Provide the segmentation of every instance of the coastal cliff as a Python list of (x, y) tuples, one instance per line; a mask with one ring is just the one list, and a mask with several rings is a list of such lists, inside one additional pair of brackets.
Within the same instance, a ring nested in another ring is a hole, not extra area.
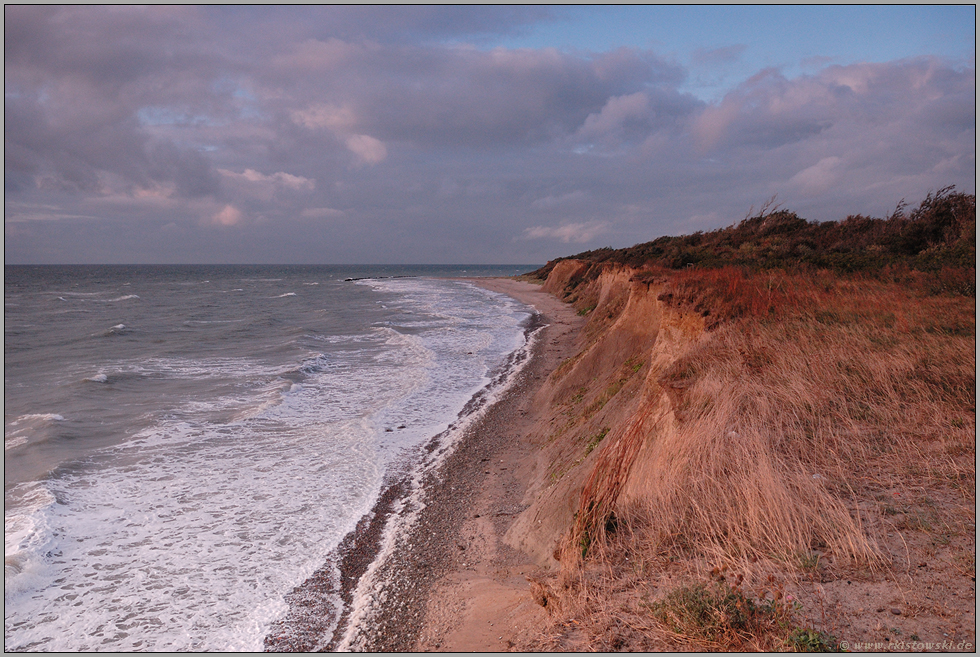
[(537, 405), (551, 410), (546, 434), (532, 437), (542, 446), (536, 458), (535, 474), (524, 501), (531, 506), (520, 515), (505, 537), (511, 545), (533, 555), (539, 564), (548, 565), (559, 558), (580, 514), (614, 514), (616, 505), (637, 495), (630, 473), (647, 436), (672, 432), (678, 420), (669, 390), (658, 383), (659, 376), (684, 352), (697, 344), (704, 332), (704, 319), (697, 314), (673, 309), (657, 298), (663, 285), (635, 279), (633, 269), (623, 266), (609, 267), (584, 284), (574, 285), (589, 268), (588, 263), (572, 260), (560, 262), (551, 272), (542, 288), (573, 305), (589, 318), (580, 338), (579, 353), (560, 364), (539, 391)]
[(545, 313), (565, 337), (546, 333), (538, 350), (547, 356), (507, 422), (514, 441), (492, 458), (482, 502), (461, 527), (468, 546), (486, 545), (435, 589), (420, 646), (425, 649), (623, 650), (914, 650), (975, 648), (975, 443), (976, 409), (975, 198), (945, 190), (926, 199), (917, 210), (882, 220), (857, 217), (817, 225), (784, 211), (769, 211), (713, 233), (667, 238), (621, 250), (603, 249), (556, 260), (517, 281), (499, 289), (531, 303), (558, 299), (576, 314)]
[[(934, 641), (954, 633), (974, 642), (971, 605), (975, 592), (975, 299), (969, 295), (936, 294), (926, 278), (913, 276), (903, 284), (831, 272), (746, 271), (738, 268), (675, 271), (571, 258), (549, 264), (542, 289), (573, 305), (587, 320), (578, 338), (577, 353), (563, 361), (539, 388), (533, 404), (545, 418), (529, 438), (537, 448), (524, 502), (527, 506), (505, 534), (506, 543), (529, 554), (548, 573), (531, 579), (532, 595), (549, 610), (558, 630), (533, 648), (663, 649), (669, 646), (776, 649), (839, 646), (840, 636), (881, 641), (880, 610), (901, 618), (908, 636), (928, 636)], [(664, 608), (672, 588), (678, 597), (712, 595), (769, 611), (741, 633), (700, 635), (699, 625), (685, 627), (682, 610)], [(940, 591), (947, 601), (943, 610), (929, 602)], [(620, 620), (613, 623), (607, 609), (618, 606)], [(623, 631), (623, 617), (631, 618), (635, 629)]]

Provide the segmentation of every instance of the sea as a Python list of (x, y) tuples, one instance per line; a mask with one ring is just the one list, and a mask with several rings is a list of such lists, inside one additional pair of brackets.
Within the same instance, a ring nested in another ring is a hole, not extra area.
[(261, 651), (271, 626), (288, 614), (287, 594), (327, 563), (342, 541), (373, 508), (390, 473), (430, 469), (488, 403), (511, 383), (533, 341), (533, 310), (510, 297), (481, 288), (464, 278), (517, 275), (537, 266), (253, 266), (4, 266), (4, 389), (5, 651)]

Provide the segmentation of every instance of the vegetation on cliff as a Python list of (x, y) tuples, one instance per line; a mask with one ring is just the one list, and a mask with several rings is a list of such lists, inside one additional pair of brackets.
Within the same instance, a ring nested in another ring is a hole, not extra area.
[(767, 203), (759, 213), (729, 227), (706, 233), (698, 232), (691, 235), (661, 237), (653, 241), (621, 249), (604, 248), (554, 260), (530, 275), (545, 279), (558, 262), (572, 259), (590, 264), (571, 285), (594, 279), (606, 264), (621, 264), (637, 269), (667, 269), (737, 267), (754, 272), (780, 269), (791, 272), (825, 270), (839, 274), (860, 273), (886, 281), (900, 282), (914, 277), (934, 292), (946, 292), (975, 296), (975, 276), (969, 275), (976, 263), (976, 219), (975, 196), (956, 192), (952, 186), (929, 194), (912, 212), (903, 201), (886, 219), (852, 215), (841, 221), (810, 222), (789, 211)]
[[(553, 637), (535, 648), (665, 649), (669, 646), (706, 649), (800, 648), (831, 636), (879, 642), (899, 634), (936, 641), (957, 630), (976, 641), (968, 614), (975, 598), (975, 439), (976, 417), (975, 197), (944, 188), (907, 215), (902, 205), (888, 220), (851, 217), (841, 222), (809, 223), (789, 212), (770, 209), (729, 228), (702, 235), (665, 238), (624, 250), (603, 249), (552, 262), (537, 272), (549, 289), (588, 314), (582, 351), (551, 375), (554, 432), (542, 444), (551, 481), (527, 514), (530, 522), (561, 510), (561, 499), (576, 500), (555, 552), (562, 566), (552, 578), (534, 582), (536, 594), (554, 613)], [(889, 628), (875, 616), (886, 609), (897, 618)], [(730, 607), (746, 617), (734, 626)]]

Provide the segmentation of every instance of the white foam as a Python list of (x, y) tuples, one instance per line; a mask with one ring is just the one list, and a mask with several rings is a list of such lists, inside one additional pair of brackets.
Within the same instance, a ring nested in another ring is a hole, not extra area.
[(45, 567), (40, 556), (43, 552), (47, 533), (46, 528), (41, 523), (38, 512), (55, 502), (55, 498), (40, 482), (30, 482), (16, 485), (5, 493), (5, 595), (31, 590), (38, 581), (38, 577)]
[(47, 413), (43, 413), (39, 414), (25, 414), (18, 417), (15, 421), (11, 423), (13, 426), (17, 426), (22, 422), (35, 422), (39, 421), (44, 422), (49, 422), (53, 421), (60, 422), (65, 420), (65, 418), (59, 414)]
[[(36, 511), (16, 534), (8, 531), (8, 553), (17, 555), (10, 568), (18, 578), (32, 561), (46, 565), (31, 572), (32, 581), (42, 578), (44, 586), (21, 596), (19, 587), (6, 586), (7, 649), (18, 649), (44, 639), (43, 650), (221, 650), (260, 651), (267, 625), (286, 608), (282, 596), (311, 574), (352, 525), (351, 513), (364, 514), (371, 505), (380, 477), (370, 443), (371, 425), (357, 422), (331, 427), (315, 426), (286, 433), (268, 430), (268, 425), (243, 423), (228, 435), (212, 430), (187, 442), (173, 442), (179, 426), (141, 436), (147, 440), (104, 454), (110, 465), (95, 472), (74, 472), (52, 482), (66, 501)], [(56, 528), (44, 546), (54, 557), (45, 558), (25, 544), (44, 526)], [(9, 628), (25, 621), (34, 623), (11, 634)], [(200, 432), (202, 428), (185, 425), (185, 431)], [(303, 473), (303, 477), (283, 476), (289, 472)]]
[(104, 373), (101, 372), (91, 377), (84, 378), (83, 381), (93, 382), (98, 383), (106, 383), (108, 380), (108, 376)]
[(28, 443), (28, 437), (21, 435), (5, 435), (4, 440), (4, 450), (11, 449), (22, 445)]

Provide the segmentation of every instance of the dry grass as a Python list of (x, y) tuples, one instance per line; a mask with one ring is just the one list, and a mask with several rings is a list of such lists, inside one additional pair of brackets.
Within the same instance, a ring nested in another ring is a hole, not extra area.
[(757, 572), (750, 580), (724, 566), (700, 573), (690, 562), (678, 562), (662, 558), (647, 563), (630, 526), (625, 525), (596, 547), (592, 559), (549, 580), (531, 579), (532, 597), (549, 611), (550, 621), (542, 633), (517, 648), (526, 651), (647, 651), (651, 652), (696, 651), (832, 651), (838, 648), (834, 637), (806, 626), (798, 616), (799, 605), (775, 577)]
[[(669, 400), (673, 419), (652, 435), (642, 409), (599, 447), (595, 467), (583, 490), (575, 525), (562, 551), (565, 570), (555, 591), (553, 608), (564, 605), (563, 622), (576, 614), (596, 626), (582, 637), (593, 637), (587, 647), (604, 647), (611, 617), (640, 626), (650, 620), (650, 613), (609, 610), (610, 589), (647, 586), (622, 575), (606, 577), (602, 586), (586, 584), (589, 564), (610, 563), (629, 553), (632, 564), (667, 564), (679, 560), (730, 568), (756, 583), (764, 573), (817, 573), (821, 554), (872, 573), (889, 565), (879, 546), (887, 504), (876, 502), (902, 491), (928, 501), (931, 490), (954, 502), (936, 510), (927, 503), (893, 509), (910, 531), (969, 531), (975, 521), (976, 342), (974, 298), (931, 295), (921, 287), (821, 274), (806, 276), (769, 272), (753, 275), (729, 269), (675, 274), (665, 287), (664, 303), (711, 314), (713, 329), (665, 370), (651, 373), (647, 385), (657, 385)], [(657, 631), (625, 644), (635, 650), (670, 638), (663, 621)], [(687, 646), (713, 647), (692, 634), (687, 637)], [(798, 634), (801, 644), (815, 641), (816, 634)], [(704, 578), (693, 572), (687, 583)]]
[[(913, 485), (923, 488), (950, 485), (969, 495), (975, 487), (975, 300), (962, 297), (920, 297), (898, 286), (869, 281), (819, 280), (771, 273), (758, 275), (751, 281), (722, 270), (706, 277), (708, 291), (725, 289), (731, 307), (751, 316), (724, 323), (659, 376), (659, 382), (671, 399), (677, 422), (674, 429), (652, 438), (630, 427), (598, 464), (581, 502), (579, 530), (599, 535), (634, 467), (643, 479), (639, 505), (614, 511), (649, 526), (651, 549), (695, 549), (716, 559), (790, 559), (815, 547), (874, 565), (878, 551), (855, 509), (855, 488)], [(644, 464), (633, 463), (642, 443), (653, 440)], [(689, 273), (674, 288), (692, 284)]]

